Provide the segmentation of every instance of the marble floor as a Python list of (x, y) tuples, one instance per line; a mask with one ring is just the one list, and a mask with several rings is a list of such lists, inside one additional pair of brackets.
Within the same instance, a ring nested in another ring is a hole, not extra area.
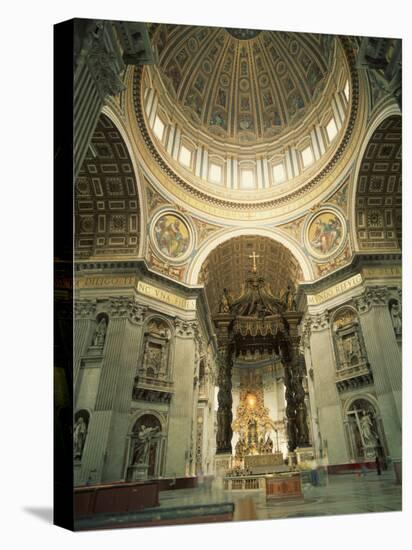
[(234, 502), (235, 506), (234, 519), (242, 520), (255, 519), (267, 519), (320, 516), (392, 511), (402, 511), (402, 487), (395, 484), (395, 475), (391, 472), (385, 472), (380, 476), (373, 472), (369, 472), (365, 477), (358, 477), (354, 474), (328, 476), (326, 485), (316, 487), (309, 485), (303, 485), (304, 501), (279, 502), (267, 501), (264, 491), (223, 491), (217, 479), (211, 488), (201, 487), (196, 489), (162, 492), (160, 496), (160, 504), (161, 508), (228, 502)]
[(326, 476), (323, 486), (302, 485), (304, 499), (300, 501), (266, 501), (265, 490), (241, 491), (223, 491), (221, 480), (216, 479), (211, 486), (200, 486), (194, 489), (185, 489), (170, 491), (161, 491), (160, 496), (160, 507), (146, 509), (140, 512), (100, 515), (81, 519), (76, 521), (76, 530), (127, 527), (156, 524), (156, 520), (169, 520), (173, 522), (173, 518), (181, 518), (181, 523), (187, 523), (191, 514), (208, 522), (217, 520), (211, 519), (214, 513), (221, 514), (233, 511), (233, 519), (239, 521), (246, 520), (292, 518), (394, 511), (402, 511), (402, 487), (395, 484), (395, 474), (388, 471), (379, 476), (374, 472), (368, 472), (366, 476), (360, 477), (354, 474)]

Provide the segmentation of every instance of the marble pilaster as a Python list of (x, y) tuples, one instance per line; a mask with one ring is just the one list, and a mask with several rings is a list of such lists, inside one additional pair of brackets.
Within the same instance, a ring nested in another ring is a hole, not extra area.
[(86, 442), (82, 458), (80, 481), (84, 482), (91, 478), (93, 482), (110, 481), (118, 480), (122, 477), (124, 449), (128, 428), (128, 413), (130, 406), (141, 332), (141, 323), (144, 313), (143, 309), (128, 298), (119, 297), (110, 299), (107, 305), (109, 320), (104, 351), (104, 355), (100, 370), (98, 386), (96, 394), (94, 410), (91, 415)]
[(349, 461), (348, 451), (346, 447), (345, 439), (343, 414), (338, 392), (336, 387), (335, 378), (336, 371), (332, 337), (329, 322), (329, 316), (326, 311), (323, 315), (315, 315), (311, 320), (310, 349), (313, 374), (313, 384), (309, 385), (309, 389), (314, 399), (316, 406), (318, 426), (314, 427), (314, 433), (320, 432), (323, 442), (318, 441), (318, 451), (321, 446), (323, 452), (327, 452), (330, 463), (334, 464), (345, 463)]
[(192, 440), (192, 420), (194, 392), (195, 337), (196, 323), (175, 319), (175, 338), (174, 343), (175, 347), (173, 369), (174, 393), (170, 403), (168, 436), (166, 456), (166, 476), (185, 476), (189, 471)]
[(394, 459), (401, 459), (401, 431), (402, 409), (402, 392), (401, 388), (402, 374), (401, 358), (387, 304), (387, 293), (384, 287), (379, 288), (367, 288), (363, 295), (355, 301), (359, 316), (366, 348), (374, 379), (374, 385), (390, 455)]
[(88, 340), (92, 325), (95, 319), (96, 313), (96, 305), (95, 301), (84, 299), (76, 299), (74, 302), (74, 330), (73, 349), (74, 374), (73, 379), (75, 387), (80, 368), (81, 361), (81, 357), (86, 353), (89, 342)]

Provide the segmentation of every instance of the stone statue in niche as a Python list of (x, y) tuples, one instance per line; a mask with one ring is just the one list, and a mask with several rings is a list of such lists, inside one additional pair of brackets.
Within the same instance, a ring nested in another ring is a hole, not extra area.
[(244, 434), (241, 434), (237, 443), (236, 442), (235, 450), (235, 454), (236, 458), (243, 458), (245, 455), (247, 449), (247, 445), (246, 443)]
[(85, 420), (83, 416), (79, 416), (74, 426), (73, 433), (74, 458), (75, 459), (81, 459), (85, 442), (87, 430), (87, 425)]
[(292, 286), (292, 285), (289, 284), (286, 289), (281, 292), (280, 299), (281, 301), (284, 305), (287, 311), (296, 311), (296, 293)]
[(146, 375), (151, 377), (155, 377), (159, 376), (162, 372), (163, 368), (163, 355), (162, 348), (152, 345), (148, 341), (146, 348), (144, 359), (144, 368)]
[(360, 420), (360, 427), (361, 433), (365, 447), (376, 447), (378, 444), (377, 438), (374, 432), (372, 420), (368, 414), (365, 414)]
[(354, 367), (367, 361), (366, 352), (364, 347), (360, 327), (355, 312), (349, 309), (342, 312), (334, 321), (334, 338), (337, 354), (338, 363), (337, 368), (343, 368)]
[(351, 365), (358, 364), (360, 357), (360, 347), (359, 336), (357, 332), (353, 332), (353, 333), (346, 337), (342, 338), (342, 344), (344, 355), (344, 359), (347, 364)]
[(398, 301), (393, 301), (390, 305), (390, 312), (393, 326), (396, 336), (400, 336), (402, 333), (402, 324), (401, 309)]
[(105, 317), (102, 317), (97, 326), (93, 339), (93, 346), (103, 348), (106, 336), (107, 328), (107, 322)]
[(152, 319), (149, 324), (144, 338), (143, 351), (143, 355), (140, 366), (138, 370), (138, 374), (152, 378), (162, 378), (166, 377), (168, 369), (168, 364), (170, 337), (170, 330), (164, 321), (160, 319)]
[(132, 464), (144, 464), (148, 463), (150, 447), (152, 443), (155, 439), (159, 437), (159, 427), (147, 427), (142, 424), (138, 433), (137, 440), (135, 446), (133, 455)]
[(267, 454), (272, 454), (273, 450), (273, 442), (270, 436), (270, 434), (268, 434), (264, 447), (264, 453)]
[(230, 311), (231, 302), (231, 298), (229, 294), (228, 289), (224, 288), (223, 290), (223, 294), (219, 305), (219, 313), (229, 313)]

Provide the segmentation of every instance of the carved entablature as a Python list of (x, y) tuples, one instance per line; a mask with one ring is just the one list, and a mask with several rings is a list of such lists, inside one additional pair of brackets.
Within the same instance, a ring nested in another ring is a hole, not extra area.
[(148, 387), (144, 387), (147, 385), (143, 382), (135, 384), (133, 391), (133, 399), (136, 401), (144, 401), (152, 403), (170, 403), (173, 394), (171, 385), (167, 384), (162, 384), (161, 386), (153, 388), (152, 385), (148, 385)]
[(84, 299), (76, 299), (74, 302), (74, 306), (75, 318), (79, 319), (80, 318), (85, 318), (94, 319), (96, 314), (96, 302), (92, 300)]
[(125, 87), (120, 77), (119, 61), (115, 53), (107, 51), (106, 46), (103, 39), (95, 39), (90, 50), (87, 62), (90, 70), (95, 80), (96, 85), (100, 95), (103, 100), (109, 95), (115, 96), (125, 89)]
[(198, 325), (196, 321), (187, 321), (177, 318), (176, 318), (174, 322), (176, 331), (176, 336), (187, 338), (193, 337), (197, 333)]
[(303, 322), (301, 326), (301, 342), (303, 346), (303, 348), (309, 348), (310, 346), (310, 339), (311, 333), (312, 321), (310, 317), (306, 317)]
[(354, 301), (356, 308), (359, 313), (365, 313), (370, 310), (371, 307), (376, 306), (387, 306), (388, 302), (388, 289), (383, 286), (376, 286), (374, 287), (367, 287), (362, 295), (356, 298)]
[(373, 378), (367, 356), (357, 312), (351, 307), (344, 307), (336, 312), (333, 318), (332, 325), (332, 330), (336, 361), (336, 380), (338, 391), (345, 391), (373, 383)]
[(122, 296), (124, 297), (110, 297), (107, 306), (107, 310), (111, 318), (127, 318), (131, 321), (135, 323), (141, 323), (144, 321), (147, 310), (147, 307), (136, 303), (132, 298)]
[(313, 315), (310, 317), (311, 323), (311, 329), (314, 331), (326, 330), (328, 327), (329, 329), (330, 319), (329, 311), (327, 310), (320, 314)]

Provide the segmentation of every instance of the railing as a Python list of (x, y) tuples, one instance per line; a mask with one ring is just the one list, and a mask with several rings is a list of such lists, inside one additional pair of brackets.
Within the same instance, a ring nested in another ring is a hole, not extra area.
[(364, 362), (357, 365), (344, 368), (337, 371), (335, 381), (339, 392), (347, 391), (372, 384), (373, 382), (373, 374), (370, 365)]
[(133, 389), (132, 396), (133, 400), (140, 400), (154, 402), (163, 402), (167, 403), (170, 402), (173, 392), (173, 387), (174, 385), (172, 381), (146, 377), (142, 376), (137, 376), (135, 382)]
[(241, 477), (225, 477), (223, 480), (223, 486), (224, 490), (257, 490), (265, 488), (265, 476), (243, 476)]
[(368, 363), (363, 362), (353, 366), (344, 367), (336, 372), (336, 380), (338, 381), (347, 379), (361, 375), (367, 374), (371, 374), (371, 369)]
[(138, 380), (135, 384), (135, 387), (144, 388), (151, 388), (149, 389), (155, 388), (159, 389), (168, 390), (172, 389), (174, 385), (172, 381), (157, 378), (153, 378), (144, 376), (138, 376)]

